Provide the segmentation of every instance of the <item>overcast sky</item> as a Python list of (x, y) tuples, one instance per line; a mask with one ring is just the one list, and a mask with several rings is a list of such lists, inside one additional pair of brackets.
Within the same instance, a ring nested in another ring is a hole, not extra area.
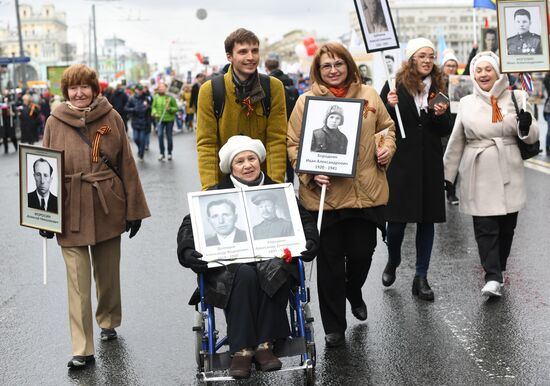
[[(225, 63), (223, 41), (229, 32), (240, 27), (251, 29), (261, 38), (267, 37), (271, 42), (281, 38), (283, 34), (294, 29), (315, 30), (319, 36), (334, 39), (349, 31), (349, 13), (354, 10), (353, 0), (288, 0), (266, 1), (234, 0), (229, 1), (215, 0), (171, 0), (122, 0), (118, 1), (95, 1), (98, 40), (115, 35), (127, 41), (127, 45), (139, 51), (147, 52), (150, 61), (164, 65), (168, 63), (171, 48), (174, 56), (192, 56), (196, 51), (209, 56), (213, 63)], [(57, 10), (66, 11), (69, 30), (69, 41), (76, 43), (80, 46), (87, 44), (88, 22), (91, 12), (92, 1), (78, 0), (61, 0), (54, 3)], [(16, 26), (14, 0), (0, 0), (0, 25), (4, 28), (9, 21), (11, 28)], [(20, 4), (26, 3), (31, 5), (38, 11), (45, 1), (33, 0), (20, 0)], [(207, 9), (208, 15), (205, 20), (197, 20), (196, 11), (200, 8)]]

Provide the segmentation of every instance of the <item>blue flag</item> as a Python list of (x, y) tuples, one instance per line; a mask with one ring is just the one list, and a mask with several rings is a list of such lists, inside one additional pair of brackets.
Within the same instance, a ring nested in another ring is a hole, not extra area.
[(486, 8), (496, 10), (496, 0), (474, 0), (473, 3), (473, 7), (476, 8)]

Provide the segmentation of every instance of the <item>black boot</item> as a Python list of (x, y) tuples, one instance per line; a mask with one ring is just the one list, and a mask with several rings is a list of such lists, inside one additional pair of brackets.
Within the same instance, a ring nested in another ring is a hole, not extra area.
[(382, 284), (386, 287), (387, 287), (391, 286), (394, 282), (396, 278), (396, 273), (397, 265), (395, 265), (390, 262), (388, 262), (383, 272), (382, 279)]
[(413, 282), (412, 290), (412, 294), (420, 299), (430, 301), (434, 301), (434, 293), (430, 287), (428, 283), (427, 278), (418, 276), (415, 276)]

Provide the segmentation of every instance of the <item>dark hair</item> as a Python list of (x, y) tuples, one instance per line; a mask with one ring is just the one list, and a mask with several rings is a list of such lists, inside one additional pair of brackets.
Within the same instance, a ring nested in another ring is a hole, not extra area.
[(214, 206), (224, 205), (228, 205), (231, 209), (234, 215), (236, 212), (236, 208), (235, 204), (231, 201), (227, 199), (220, 199), (213, 201), (209, 202), (206, 209), (208, 217), (210, 217), (210, 208)]
[(243, 28), (239, 28), (228, 35), (224, 42), (225, 52), (229, 54), (232, 54), (235, 43), (243, 44), (241, 43), (259, 44), (260, 43), (258, 38), (253, 32)]
[(310, 79), (314, 82), (328, 88), (328, 85), (324, 83), (321, 77), (320, 66), (320, 59), (323, 54), (327, 54), (330, 58), (338, 57), (342, 59), (347, 65), (348, 74), (344, 82), (347, 88), (352, 82), (359, 82), (361, 78), (359, 70), (349, 51), (341, 44), (336, 42), (327, 42), (320, 46), (316, 51), (310, 70)]
[(43, 158), (38, 158), (33, 164), (33, 172), (36, 172), (35, 167), (38, 162), (42, 162), (47, 163), (50, 169), (50, 177), (53, 172), (53, 168), (47, 160)]
[(64, 98), (69, 102), (68, 89), (70, 86), (79, 85), (87, 85), (91, 87), (93, 91), (94, 97), (100, 94), (100, 88), (97, 74), (95, 70), (83, 64), (74, 64), (69, 67), (63, 72), (61, 82), (61, 88)]
[(384, 57), (385, 59), (389, 59), (393, 61), (394, 63), (395, 61), (395, 60), (394, 56), (390, 55), (385, 55)]
[(267, 59), (265, 62), (265, 67), (270, 71), (272, 71), (278, 68), (279, 68), (279, 61), (276, 59)]
[[(424, 88), (423, 77), (418, 72), (414, 57), (411, 57), (408, 61), (404, 63), (396, 75), (396, 84), (400, 84), (404, 86), (411, 96), (422, 92)], [(432, 77), (432, 85), (439, 91), (445, 90), (445, 84), (442, 71), (439, 68), (434, 62), (432, 70), (429, 75)]]
[(530, 12), (525, 9), (519, 9), (514, 12), (514, 20), (516, 16), (527, 16), (530, 22), (531, 20)]

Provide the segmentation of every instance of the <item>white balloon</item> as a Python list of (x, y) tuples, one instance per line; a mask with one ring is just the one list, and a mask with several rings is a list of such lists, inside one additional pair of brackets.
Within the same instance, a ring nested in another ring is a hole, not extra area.
[(295, 46), (295, 52), (298, 57), (302, 59), (304, 59), (308, 57), (307, 52), (307, 50), (304, 44), (300, 43)]

